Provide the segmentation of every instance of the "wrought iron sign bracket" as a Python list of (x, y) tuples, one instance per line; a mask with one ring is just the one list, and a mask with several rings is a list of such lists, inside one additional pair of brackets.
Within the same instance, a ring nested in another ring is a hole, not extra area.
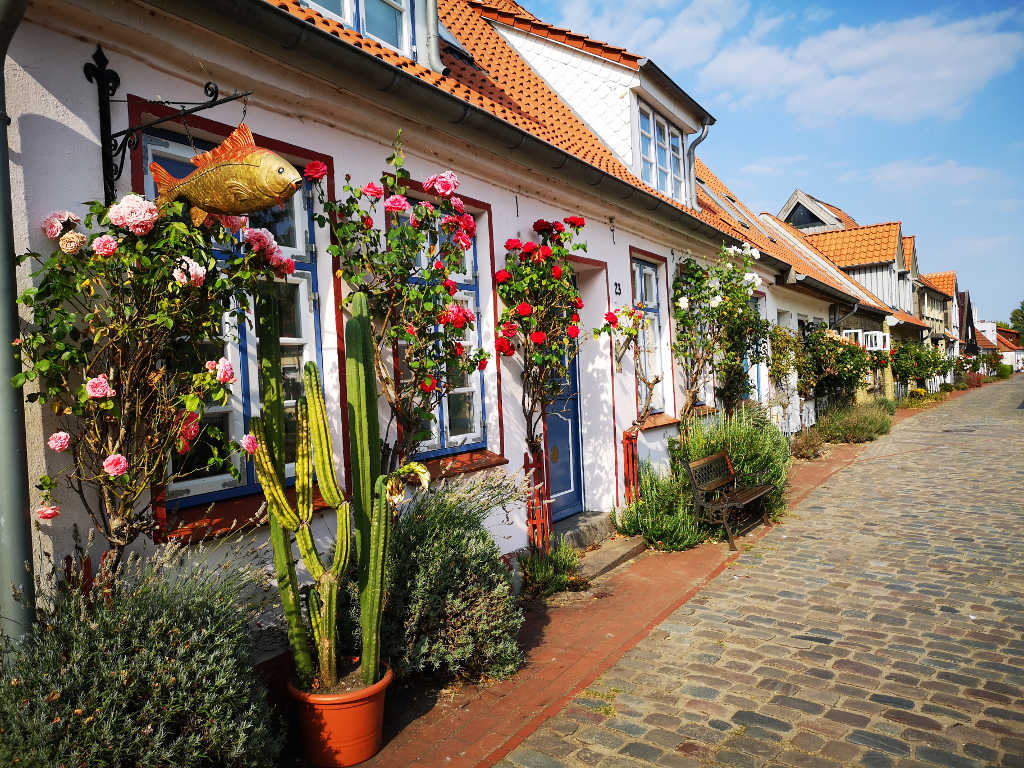
[[(203, 89), (207, 100), (187, 108), (183, 107), (173, 114), (115, 132), (111, 131), (111, 99), (120, 87), (120, 78), (117, 72), (108, 67), (109, 62), (101, 47), (97, 46), (91, 61), (84, 64), (84, 73), (87, 80), (96, 83), (98, 96), (104, 199), (107, 205), (113, 204), (116, 193), (116, 183), (123, 173), (127, 152), (139, 146), (142, 131), (158, 125), (183, 119), (187, 116), (227, 103), (242, 99), (252, 94), (251, 90), (220, 98), (218, 86), (213, 82), (206, 82)], [(165, 105), (182, 105), (182, 103), (161, 100), (147, 102)]]

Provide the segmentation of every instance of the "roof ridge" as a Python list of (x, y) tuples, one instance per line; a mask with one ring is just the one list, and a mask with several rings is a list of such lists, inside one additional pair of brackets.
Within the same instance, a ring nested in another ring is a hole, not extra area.
[(505, 10), (483, 0), (466, 0), (469, 6), (486, 18), (502, 23), (529, 34), (533, 34), (580, 50), (634, 69), (639, 69), (639, 62), (643, 61), (646, 57), (633, 53), (624, 47), (615, 45), (563, 27), (559, 27), (540, 20), (536, 17), (524, 15)]
[(841, 230), (834, 230), (810, 234), (806, 235), (809, 237), (815, 237), (827, 235), (836, 235), (844, 233), (853, 233), (862, 230), (880, 227), (902, 226), (902, 222), (898, 220), (893, 221), (865, 225), (858, 225), (855, 227), (848, 227)]

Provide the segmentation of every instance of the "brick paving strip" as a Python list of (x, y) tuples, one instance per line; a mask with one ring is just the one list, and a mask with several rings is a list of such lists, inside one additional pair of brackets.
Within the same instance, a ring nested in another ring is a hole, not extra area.
[(1024, 377), (1017, 376), (900, 421), (891, 434), (863, 448), (833, 456), (844, 467), (797, 501), (784, 525), (776, 526), (654, 629), (498, 763), (499, 768), (667, 766), (749, 768), (838, 768), (845, 765), (872, 768), (1024, 768), (1024, 419)]
[[(696, 765), (713, 761), (742, 768), (767, 764), (763, 753), (785, 741), (813, 762), (785, 763), (800, 768), (827, 768), (835, 764), (817, 750), (804, 750), (818, 739), (843, 756), (840, 727), (872, 735), (871, 728), (848, 726), (826, 716), (829, 739), (809, 727), (786, 735), (765, 725), (784, 721), (769, 714), (779, 709), (804, 718), (811, 714), (770, 700), (781, 696), (790, 705), (806, 701), (815, 709), (825, 683), (854, 686), (855, 682), (829, 680), (812, 672), (793, 676), (792, 689), (757, 687), (751, 698), (748, 683), (770, 681), (807, 669), (808, 658), (781, 664), (763, 661), (764, 670), (744, 653), (764, 657), (762, 634), (775, 636), (773, 615), (790, 613), (792, 603), (807, 611), (803, 596), (770, 575), (759, 596), (750, 592), (750, 573), (767, 555), (759, 550), (794, 545), (804, 557), (804, 535), (795, 535), (806, 514), (821, 515), (811, 494), (877, 444), (892, 454), (892, 437), (871, 446), (837, 446), (826, 459), (796, 465), (791, 476), (790, 505), (795, 513), (786, 525), (756, 529), (742, 541), (748, 546), (764, 536), (764, 544), (749, 552), (731, 556), (724, 544), (707, 544), (684, 553), (648, 553), (597, 581), (589, 592), (551, 600), (545, 609), (530, 611), (523, 635), (528, 647), (526, 665), (513, 679), (496, 684), (468, 686), (436, 701), (428, 711), (402, 727), (408, 713), (389, 712), (384, 749), (365, 766), (525, 766), (569, 766)], [(806, 632), (813, 639), (779, 641), (779, 647), (831, 659), (843, 645), (812, 630), (831, 621), (824, 617)], [(734, 615), (709, 613), (707, 590), (726, 595), (740, 586), (748, 604)], [(991, 397), (1024, 378), (984, 388), (961, 404)], [(1009, 732), (995, 738), (1007, 738), (1024, 723), (994, 719)], [(926, 418), (962, 405), (945, 404), (919, 413)], [(741, 733), (769, 747), (763, 747), (732, 743)], [(984, 688), (979, 689), (1021, 704), (1019, 691), (1008, 694)], [(854, 757), (878, 751), (846, 742)], [(1018, 644), (1014, 664), (1024, 667), (1024, 643)], [(794, 696), (808, 678), (820, 687)], [(392, 691), (391, 706), (401, 708), (402, 690)], [(870, 719), (851, 706), (857, 724), (866, 725)], [(913, 718), (915, 713), (892, 704), (888, 708)], [(1018, 494), (1024, 494), (1024, 474), (1016, 476)], [(862, 649), (850, 647), (842, 656), (860, 655)], [(746, 623), (756, 636), (738, 635)], [(1005, 462), (1011, 455), (1001, 450), (997, 456)], [(923, 729), (922, 721), (906, 728)], [(742, 610), (756, 615), (742, 619)], [(818, 561), (811, 570), (826, 568)]]

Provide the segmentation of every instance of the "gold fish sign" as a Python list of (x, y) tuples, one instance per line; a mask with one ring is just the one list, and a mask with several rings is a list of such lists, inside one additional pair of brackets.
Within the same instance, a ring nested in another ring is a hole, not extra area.
[(208, 214), (243, 215), (259, 211), (283, 203), (302, 187), (302, 177), (290, 163), (273, 152), (256, 146), (250, 129), (243, 123), (217, 147), (191, 158), (196, 170), (184, 178), (177, 179), (155, 161), (149, 167), (158, 192), (157, 204), (161, 205), (181, 199), (190, 202), (192, 222), (197, 226), (204, 222)]

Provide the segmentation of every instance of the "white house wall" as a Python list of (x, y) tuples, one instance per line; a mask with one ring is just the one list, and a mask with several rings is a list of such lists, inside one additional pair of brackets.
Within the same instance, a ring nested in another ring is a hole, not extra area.
[(631, 89), (641, 84), (638, 73), (626, 67), (561, 44), (496, 23), (495, 29), (549, 85), (624, 164), (633, 167)]
[[(378, 107), (368, 99), (345, 93), (195, 28), (126, 5), (109, 10), (118, 23), (98, 15), (56, 14), (52, 8), (34, 7), (14, 38), (7, 64), (15, 238), (18, 251), (51, 248), (39, 229), (39, 221), (53, 209), (68, 207), (82, 213), (81, 201), (102, 197), (95, 86), (76, 78), (100, 41), (122, 81), (117, 99), (128, 95), (195, 100), (205, 79), (216, 79), (223, 93), (252, 88), (246, 119), (254, 133), (332, 156), (339, 192), (345, 172), (358, 182), (379, 177), (396, 130), (403, 128), (407, 167), (416, 180), (443, 168), (454, 168), (462, 182), (458, 193), (490, 204), (491, 218), (480, 214), (478, 237), (480, 312), (483, 348), (494, 350), (494, 310), (489, 230), (493, 229), (496, 267), (503, 265), (501, 245), (507, 237), (529, 238), (533, 220), (581, 214), (589, 220), (584, 235), (592, 263), (578, 267), (585, 330), (600, 325), (605, 310), (629, 301), (631, 245), (669, 259), (673, 247), (706, 256), (718, 250), (708, 241), (671, 232), (594, 195), (490, 153), (469, 142)], [(584, 332), (580, 353), (582, 442), (586, 509), (609, 510), (621, 502), (621, 435), (635, 417), (635, 384), (631, 366), (614, 373), (607, 339), (595, 341)], [(488, 448), (508, 458), (507, 471), (521, 472), (525, 432), (519, 407), (520, 387), (515, 366), (506, 361), (486, 368), (484, 391)], [(317, 231), (324, 379), (339, 468), (341, 447), (338, 336), (332, 309), (336, 303), (325, 231)], [(32, 407), (27, 418), (31, 478), (55, 469), (55, 456), (42, 448), (52, 426)], [(88, 529), (87, 517), (63, 496), (65, 514), (49, 525), (39, 548), (62, 554), (70, 550), (72, 522)], [(521, 549), (526, 543), (524, 512), (515, 510), (510, 527), (498, 513), (489, 525), (503, 552)], [(234, 127), (239, 122), (242, 106), (236, 102), (204, 112), (203, 117)], [(115, 101), (112, 118), (115, 131), (127, 125), (127, 106)], [(118, 196), (131, 191), (127, 169), (118, 186)], [(326, 537), (334, 524), (324, 518), (317, 527)], [(22, 288), (29, 284), (28, 270), (20, 273)], [(674, 391), (665, 395), (674, 410)], [(74, 39), (62, 32), (74, 27)], [(59, 17), (59, 29), (48, 26)]]

